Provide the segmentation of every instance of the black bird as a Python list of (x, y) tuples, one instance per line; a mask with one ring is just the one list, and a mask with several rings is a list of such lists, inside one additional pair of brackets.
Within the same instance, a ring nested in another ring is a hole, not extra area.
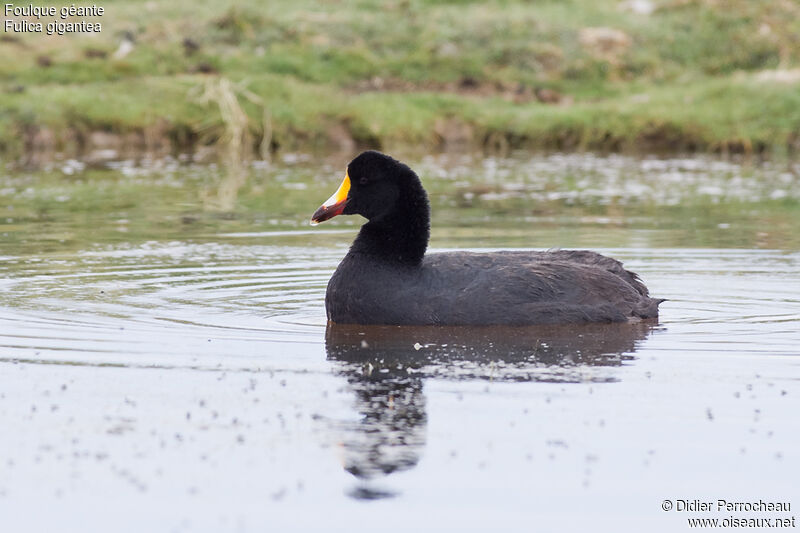
[(420, 325), (503, 325), (564, 324), (588, 322), (621, 322), (657, 318), (660, 299), (650, 298), (647, 289), (635, 273), (625, 270), (619, 261), (590, 251), (555, 250), (542, 252), (528, 251), (502, 251), (490, 253), (456, 252), (425, 254), (430, 234), (430, 209), (427, 195), (417, 175), (407, 165), (379, 152), (365, 151), (350, 162), (341, 186), (313, 215), (311, 220), (314, 225), (341, 214), (359, 214), (367, 219), (348, 252), (329, 281), (326, 296), (327, 317), (331, 322), (346, 324)]

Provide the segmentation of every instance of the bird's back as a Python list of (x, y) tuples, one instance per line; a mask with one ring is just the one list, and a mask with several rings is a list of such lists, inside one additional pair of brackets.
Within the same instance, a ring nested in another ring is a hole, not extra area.
[(523, 252), (513, 251), (486, 253), (458, 252), (426, 254), (420, 267), (401, 266), (359, 254), (348, 254), (330, 280), (326, 301), (329, 320), (339, 323), (378, 324), (485, 325), (489, 324), (520, 325), (595, 322), (617, 322), (657, 317), (659, 300), (650, 298), (646, 288), (634, 273), (625, 270), (620, 262), (593, 252), (557, 250), (544, 252)]

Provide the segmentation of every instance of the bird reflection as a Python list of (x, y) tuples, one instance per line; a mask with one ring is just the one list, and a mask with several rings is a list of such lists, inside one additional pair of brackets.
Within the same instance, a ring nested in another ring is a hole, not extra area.
[[(326, 331), (327, 358), (335, 363), (336, 372), (345, 376), (356, 397), (356, 408), (362, 418), (344, 427), (344, 468), (360, 480), (367, 481), (412, 468), (418, 463), (426, 441), (427, 416), (423, 383), (426, 378), (527, 382), (533, 381), (570, 383), (618, 381), (614, 369), (633, 359), (637, 345), (649, 335), (656, 324), (643, 321), (638, 323), (516, 327), (365, 326), (329, 324)], [(357, 499), (377, 499), (392, 496), (393, 492), (377, 489), (365, 482), (349, 494)]]

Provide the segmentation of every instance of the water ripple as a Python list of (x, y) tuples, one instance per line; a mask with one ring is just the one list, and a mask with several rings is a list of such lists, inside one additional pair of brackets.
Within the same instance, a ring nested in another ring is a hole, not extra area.
[[(4, 358), (76, 359), (121, 364), (135, 360), (162, 364), (177, 357), (192, 364), (219, 364), (220, 356), (228, 363), (241, 360), (248, 366), (256, 356), (270, 364), (318, 356), (324, 337), (324, 289), (344, 249), (295, 246), (268, 246), (173, 242), (84, 252), (71, 257), (44, 257), (3, 281), (3, 306), (0, 310), (0, 347)], [(657, 333), (648, 343), (654, 349), (793, 355), (797, 353), (800, 294), (795, 285), (800, 253), (754, 250), (618, 249), (605, 251), (641, 274), (656, 296), (670, 298), (662, 307), (662, 323), (669, 334)]]

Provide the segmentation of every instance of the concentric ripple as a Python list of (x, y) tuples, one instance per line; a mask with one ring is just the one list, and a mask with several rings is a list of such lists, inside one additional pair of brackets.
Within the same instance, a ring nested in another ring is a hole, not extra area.
[[(324, 288), (344, 249), (303, 246), (238, 244), (234, 241), (222, 244), (173, 242), (90, 250), (68, 257), (6, 258), (6, 266), (14, 273), (1, 282), (3, 305), (0, 309), (0, 346), (3, 358), (68, 363), (216, 367), (221, 364), (246, 366), (280, 364), (282, 368), (308, 369), (309, 360), (320, 360), (325, 336)], [(800, 294), (795, 278), (800, 266), (800, 253), (756, 250), (617, 249), (604, 251), (623, 260), (647, 282), (653, 295), (670, 299), (662, 305), (662, 325), (648, 341), (648, 348), (676, 351), (797, 355)]]
[(294, 343), (292, 357), (303, 356), (303, 344), (318, 347), (323, 342), (325, 321), (323, 302), (326, 282), (342, 251), (280, 246), (240, 246), (229, 244), (196, 244), (174, 243), (149, 243), (140, 247), (84, 252), (72, 258), (56, 257), (14, 265), (16, 274), (2, 282), (4, 305), (0, 312), (0, 347), (4, 358), (34, 359), (45, 361), (84, 361), (109, 364), (162, 365), (219, 363), (222, 356), (228, 365), (238, 358), (257, 356), (279, 344)]

